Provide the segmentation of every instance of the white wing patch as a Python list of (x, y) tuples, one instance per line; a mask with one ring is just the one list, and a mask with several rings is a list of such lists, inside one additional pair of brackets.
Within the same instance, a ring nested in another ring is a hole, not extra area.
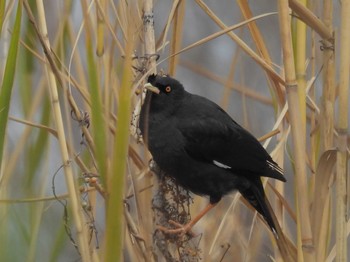
[(219, 162), (215, 160), (213, 160), (213, 163), (217, 166), (221, 168), (227, 169), (231, 169), (231, 167)]

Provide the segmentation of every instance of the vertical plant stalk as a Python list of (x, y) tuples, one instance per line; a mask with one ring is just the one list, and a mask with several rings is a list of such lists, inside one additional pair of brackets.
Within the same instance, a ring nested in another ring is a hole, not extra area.
[(1, 33), (4, 20), (5, 15), (6, 1), (1, 1), (0, 4), (0, 33)]
[(336, 261), (339, 262), (347, 261), (347, 216), (346, 212), (347, 206), (347, 163), (348, 159), (347, 152), (347, 134), (348, 126), (349, 81), (350, 57), (350, 48), (349, 50), (350, 42), (350, 0), (343, 0), (341, 4), (340, 47), (339, 54), (340, 59), (339, 64), (340, 71), (339, 74), (339, 112), (337, 124), (338, 137), (337, 141), (338, 153), (337, 151), (336, 178), (336, 252)]
[[(334, 146), (334, 115), (335, 85), (335, 74), (334, 51), (334, 46), (326, 47), (327, 43), (327, 39), (323, 38), (323, 44), (325, 48), (323, 51), (323, 63), (324, 67), (323, 72), (323, 90), (321, 102), (320, 123), (320, 142), (321, 144), (319, 156)], [(313, 217), (312, 220), (314, 240), (316, 251), (316, 261), (325, 261), (326, 253), (328, 249), (328, 239), (330, 234), (329, 230), (331, 219), (330, 212), (331, 194), (328, 194), (326, 200), (318, 204), (320, 200), (318, 193), (320, 189), (319, 188), (315, 188)], [(325, 0), (323, 6), (323, 20), (324, 24), (331, 34), (333, 30), (332, 24), (333, 16), (333, 0)], [(323, 211), (322, 220), (318, 215), (317, 206), (321, 207)], [(320, 175), (317, 171), (315, 179), (320, 180)], [(316, 180), (315, 185), (318, 184)]]
[[(98, 9), (100, 8), (96, 8), (97, 30), (97, 38), (96, 55), (100, 57), (104, 54), (104, 48), (105, 42), (104, 38), (105, 34), (105, 23), (100, 10)], [(101, 9), (102, 7), (105, 11), (106, 9), (106, 0), (100, 0), (101, 2)]]
[(288, 103), (294, 151), (295, 169), (296, 189), (297, 197), (296, 201), (298, 210), (297, 211), (298, 240), (302, 242), (298, 244), (298, 261), (305, 261), (310, 262), (315, 261), (312, 234), (311, 230), (307, 180), (306, 173), (305, 134), (301, 127), (303, 126), (302, 117), (299, 104), (298, 89), (296, 78), (292, 44), (292, 38), (290, 28), (290, 20), (288, 4), (288, 0), (280, 0), (278, 3), (280, 26), (280, 31), (282, 44), (283, 58), (285, 73), (286, 90)]
[[(55, 77), (50, 67), (45, 66), (47, 73), (53, 112), (58, 136), (58, 140), (61, 152), (61, 156), (64, 164), (64, 171), (66, 183), (68, 190), (72, 213), (78, 241), (78, 245), (82, 260), (82, 261), (87, 262), (91, 261), (89, 247), (89, 243), (86, 230), (84, 228), (84, 222), (82, 210), (79, 203), (78, 192), (74, 180), (74, 174), (70, 162), (65, 136), (62, 116)], [(39, 20), (39, 25), (40, 29), (35, 26), (38, 33), (42, 35), (43, 43), (46, 47), (45, 50), (50, 50), (50, 43), (47, 37), (48, 33), (46, 24), (44, 7), (41, 0), (37, 0), (36, 2), (38, 10)], [(34, 19), (27, 1), (24, 1), (24, 5), (26, 9), (31, 21), (34, 21)]]
[[(20, 33), (21, 29), (22, 7), (21, 0), (18, 4), (15, 22), (6, 62), (5, 70), (0, 91), (0, 146), (0, 173), (2, 169), (3, 156), (5, 148), (5, 141), (9, 111), (12, 91), (15, 76), (17, 59), (18, 50)], [(4, 180), (0, 180), (0, 187), (2, 182)], [(0, 5), (3, 6), (2, 2)]]
[[(334, 111), (335, 89), (335, 79), (334, 46), (326, 46), (327, 44), (326, 39), (323, 39), (324, 48), (323, 55), (323, 63), (324, 67), (323, 74), (323, 89), (321, 111), (321, 115), (323, 115), (320, 125), (321, 130), (322, 146), (321, 150), (325, 151), (333, 147), (333, 141), (334, 119)], [(325, 0), (323, 9), (323, 17), (324, 23), (331, 33), (333, 30), (332, 24), (333, 14), (333, 0)]]
[[(134, 40), (131, 33), (132, 29), (127, 26), (127, 33), (124, 67), (121, 84), (119, 91), (119, 100), (117, 118), (117, 128), (115, 134), (112, 167), (109, 174), (107, 183), (109, 196), (107, 200), (106, 221), (105, 255), (104, 261), (110, 262), (119, 261), (124, 261), (123, 257), (124, 215), (124, 192), (127, 160), (129, 144), (129, 136), (131, 113), (131, 102), (132, 64), (132, 53), (134, 44)], [(129, 14), (128, 19), (132, 18)]]
[[(148, 60), (147, 69), (151, 70), (150, 73), (157, 73), (156, 64), (156, 56), (152, 55), (156, 53), (155, 41), (154, 22), (153, 4), (153, 0), (144, 0), (143, 5), (143, 23), (144, 41), (144, 45), (145, 55), (150, 56)], [(140, 229), (141, 234), (144, 238), (147, 246), (147, 251), (149, 255), (149, 262), (154, 260), (153, 256), (151, 243), (153, 243), (152, 236), (154, 229), (154, 224), (156, 220), (154, 222), (149, 216), (145, 217), (145, 214), (149, 214), (152, 209), (151, 204), (153, 196), (152, 197), (153, 192), (151, 191), (157, 192), (159, 186), (155, 186), (153, 190), (148, 190), (143, 193), (143, 197), (137, 199), (140, 199), (140, 211), (144, 213), (144, 214), (140, 214), (141, 225), (143, 225)], [(138, 186), (146, 186), (154, 183), (151, 175), (147, 175), (144, 180), (143, 184)], [(139, 102), (140, 103), (145, 100), (145, 94), (146, 93), (142, 92), (142, 97)]]
[[(295, 65), (296, 76), (298, 88), (299, 101), (300, 111), (302, 119), (302, 133), (306, 135), (306, 79), (305, 81), (306, 73), (306, 26), (304, 22), (298, 19), (297, 18), (296, 25), (296, 35), (295, 33), (296, 38), (295, 40), (296, 44), (295, 57), (296, 58)], [(299, 3), (306, 7), (306, 0), (299, 0)], [(304, 141), (307, 138), (303, 138)]]
[[(170, 54), (173, 54), (179, 51), (181, 46), (182, 39), (182, 35), (184, 20), (184, 16), (186, 4), (186, 0), (181, 0), (178, 4), (176, 8), (175, 15), (173, 21), (173, 28), (171, 45), (170, 50)], [(179, 57), (178, 56), (174, 56), (169, 59), (169, 74), (171, 75), (175, 75), (176, 69), (176, 65), (177, 67)]]
[(89, 9), (87, 4), (85, 0), (81, 0), (81, 3), (83, 11), (85, 27), (85, 40), (87, 64), (88, 78), (88, 84), (90, 93), (91, 103), (91, 110), (93, 135), (93, 139), (95, 147), (95, 156), (98, 168), (98, 172), (100, 176), (103, 186), (106, 187), (106, 183), (107, 165), (108, 162), (107, 157), (107, 148), (106, 137), (107, 131), (105, 119), (109, 119), (104, 117), (104, 113), (101, 96), (101, 88), (99, 83), (99, 79), (98, 68), (96, 65), (95, 57), (95, 53), (93, 47), (93, 31), (91, 21), (89, 14)]
[[(143, 21), (145, 41), (145, 51), (146, 55), (150, 55), (155, 54), (156, 50), (155, 49), (155, 44), (154, 23), (153, 4), (153, 0), (146, 0), (144, 1), (143, 12)], [(149, 62), (149, 68), (153, 68), (154, 69), (150, 72), (152, 73), (156, 73), (156, 56), (151, 56)]]

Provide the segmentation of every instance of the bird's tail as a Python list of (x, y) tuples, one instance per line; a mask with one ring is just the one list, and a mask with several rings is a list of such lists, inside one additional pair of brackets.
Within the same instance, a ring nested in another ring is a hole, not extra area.
[(271, 214), (271, 213), (266, 203), (266, 199), (264, 191), (260, 181), (259, 182), (247, 189), (240, 191), (242, 195), (257, 212), (264, 218), (267, 223), (274, 234), (276, 234), (276, 226)]
[(250, 188), (240, 192), (244, 198), (248, 201), (250, 205), (256, 209), (258, 213), (260, 213), (265, 220), (272, 231), (279, 249), (284, 260), (289, 262), (292, 261), (296, 261), (296, 251), (294, 245), (289, 241), (285, 237), (276, 217), (268, 200), (265, 195), (263, 187), (259, 179), (258, 183), (253, 184)]

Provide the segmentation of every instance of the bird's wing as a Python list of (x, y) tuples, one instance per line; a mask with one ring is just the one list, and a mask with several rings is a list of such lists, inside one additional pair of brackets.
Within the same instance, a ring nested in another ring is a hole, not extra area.
[(269, 155), (255, 138), (247, 131), (230, 118), (228, 114), (215, 104), (206, 102), (195, 106), (195, 110), (187, 117), (185, 116), (178, 125), (181, 132), (184, 138), (184, 147), (189, 156), (198, 160), (217, 165), (219, 167), (230, 169), (234, 172), (243, 172), (246, 174), (250, 174), (274, 177), (281, 180), (285, 180), (281, 176), (282, 170), (277, 170), (278, 175), (269, 172), (265, 174), (264, 170), (271, 164), (274, 168), (278, 168)]
[(209, 162), (220, 166), (220, 164), (224, 167), (230, 168), (234, 170), (242, 170), (251, 169), (251, 171), (258, 170), (260, 168), (256, 165), (263, 164), (266, 160), (265, 155), (257, 144), (258, 142), (242, 129), (235, 129), (213, 118), (209, 118), (205, 119), (196, 119), (191, 121), (191, 123), (183, 123), (180, 129), (185, 139), (185, 151), (192, 157), (198, 160)]

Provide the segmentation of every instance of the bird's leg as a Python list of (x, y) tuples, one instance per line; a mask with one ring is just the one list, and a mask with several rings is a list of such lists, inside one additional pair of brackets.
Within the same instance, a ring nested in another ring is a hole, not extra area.
[[(209, 203), (196, 217), (189, 222), (187, 224), (183, 225), (172, 220), (169, 221), (169, 223), (177, 227), (176, 229), (171, 229), (161, 226), (157, 226), (157, 228), (165, 233), (170, 234), (178, 234), (183, 235), (187, 233), (191, 232), (192, 227), (207, 213), (213, 208), (215, 207), (217, 203), (211, 204), (213, 203)], [(194, 235), (193, 233), (190, 234)]]

